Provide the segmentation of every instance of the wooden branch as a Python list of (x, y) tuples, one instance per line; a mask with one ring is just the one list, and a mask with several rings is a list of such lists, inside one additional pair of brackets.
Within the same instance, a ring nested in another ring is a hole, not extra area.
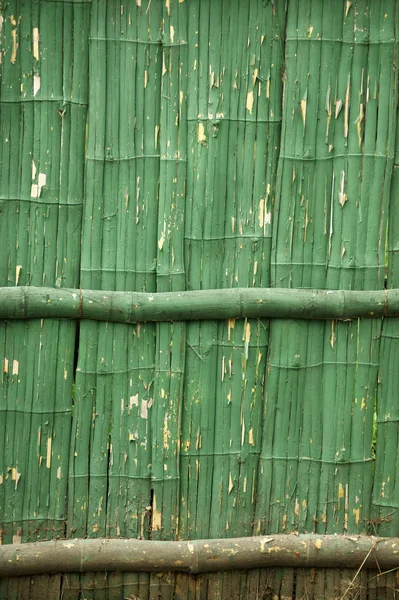
[(143, 541), (132, 539), (89, 539), (59, 540), (0, 546), (0, 577), (53, 573), (78, 572), (142, 572), (176, 571), (194, 573), (268, 567), (302, 567), (357, 568), (364, 563), (364, 567), (374, 568), (378, 565), (383, 569), (399, 567), (399, 538), (380, 538), (368, 536), (321, 535), (309, 534), (296, 535), (280, 534), (276, 535), (242, 538), (186, 541)]

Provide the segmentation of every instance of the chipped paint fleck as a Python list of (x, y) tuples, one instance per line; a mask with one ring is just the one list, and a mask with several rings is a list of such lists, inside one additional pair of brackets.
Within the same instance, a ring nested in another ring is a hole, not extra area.
[(32, 34), (33, 40), (33, 55), (36, 60), (39, 61), (39, 31), (37, 27), (34, 27), (33, 30)]
[(147, 400), (143, 399), (142, 398), (141, 405), (141, 410), (140, 412), (141, 418), (146, 419), (148, 418), (148, 404)]
[(131, 395), (129, 401), (129, 407), (132, 408), (134, 406), (138, 406), (138, 393), (133, 395)]
[(13, 47), (12, 45), (11, 63), (14, 64), (15, 64), (17, 56), (18, 45), (17, 38), (17, 30), (15, 29), (14, 28), (11, 32), (12, 38)]
[(345, 172), (341, 171), (340, 187), (339, 194), (339, 203), (343, 208), (347, 200), (347, 196), (344, 191), (345, 177)]
[(46, 467), (49, 468), (51, 467), (52, 449), (52, 438), (50, 437), (48, 437), (47, 442), (47, 446), (46, 463)]
[(198, 142), (200, 142), (201, 143), (206, 141), (206, 138), (204, 126), (202, 122), (201, 121), (198, 125)]
[(253, 434), (253, 428), (250, 428), (249, 432), (248, 433), (248, 443), (253, 446), (255, 446), (255, 444)]
[(246, 109), (250, 112), (248, 113), (252, 114), (254, 101), (254, 95), (253, 91), (249, 91), (247, 94), (246, 105)]
[(11, 478), (15, 483), (15, 490), (17, 490), (18, 484), (21, 477), (21, 474), (16, 467), (13, 467), (11, 470), (12, 475)]
[(162, 528), (162, 516), (161, 512), (157, 509), (156, 497), (155, 494), (153, 500), (152, 521), (152, 530), (155, 531), (160, 531)]
[(41, 85), (41, 80), (40, 76), (36, 75), (34, 75), (33, 80), (33, 95), (36, 96), (40, 89)]
[(307, 102), (307, 99), (302, 99), (300, 103), (301, 109), (302, 119), (304, 127), (305, 127), (306, 123)]

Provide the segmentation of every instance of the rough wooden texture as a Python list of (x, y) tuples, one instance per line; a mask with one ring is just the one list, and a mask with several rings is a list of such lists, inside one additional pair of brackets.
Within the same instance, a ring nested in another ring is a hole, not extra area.
[(123, 539), (76, 539), (0, 546), (0, 576), (33, 575), (50, 573), (89, 572), (154, 572), (175, 571), (192, 574), (262, 567), (295, 567), (368, 568), (378, 566), (386, 570), (399, 568), (399, 538), (379, 538), (372, 536), (354, 536), (303, 534), (294, 535), (280, 534), (280, 535), (237, 538), (182, 541), (166, 541)]

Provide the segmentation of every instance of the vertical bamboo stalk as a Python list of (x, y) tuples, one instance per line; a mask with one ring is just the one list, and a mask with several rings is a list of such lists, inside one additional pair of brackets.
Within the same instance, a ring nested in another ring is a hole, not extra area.
[[(16, 1), (1, 5), (1, 130), (0, 159), (1, 167), (0, 234), (3, 250), (0, 257), (0, 285), (24, 285), (75, 286), (79, 284), (80, 230), (83, 194), (83, 169), (87, 91), (88, 32), (89, 8), (87, 4), (52, 3), (35, 1), (27, 4)], [(1, 323), (2, 367), (0, 403), (2, 438), (1, 450), (0, 525), (3, 544), (64, 536), (69, 439), (70, 435), (75, 334), (76, 324), (52, 320), (27, 322)], [(53, 586), (60, 587), (60, 577), (43, 577), (35, 581), (28, 578), (1, 582), (0, 596), (20, 597), (24, 595), (56, 597)]]
[[(181, 3), (175, 0), (162, 4), (162, 43), (161, 98), (159, 135), (160, 155), (159, 201), (157, 240), (157, 292), (185, 290), (184, 238), (184, 228), (186, 193), (187, 143), (187, 37), (187, 2)], [(177, 539), (179, 530), (180, 462), (179, 457), (185, 359), (185, 323), (176, 322), (172, 324), (158, 323), (156, 327), (156, 349), (154, 387), (154, 404), (151, 410), (151, 481), (152, 491), (151, 538), (156, 539)], [(166, 574), (162, 577), (152, 575), (150, 598), (168, 598), (174, 593), (176, 574)]]
[[(386, 535), (392, 535), (397, 529), (399, 522), (399, 506), (397, 500), (399, 479), (397, 464), (397, 448), (398, 416), (396, 399), (398, 380), (397, 366), (399, 347), (399, 327), (396, 319), (386, 318), (383, 324), (381, 335), (380, 364), (376, 407), (374, 440), (376, 459), (372, 503), (373, 510), (369, 525), (371, 532), (380, 532)], [(397, 124), (395, 140), (390, 142), (389, 153), (393, 158), (391, 186), (387, 185), (390, 194), (388, 242), (386, 249), (387, 273), (387, 287), (391, 288), (398, 283), (397, 262), (399, 243), (398, 231), (397, 202), (399, 178), (399, 128)], [(397, 39), (399, 23), (398, 10), (392, 17), (390, 25), (394, 30), (395, 42), (395, 57), (397, 54), (398, 46)], [(397, 104), (397, 97), (393, 97), (392, 110)], [(397, 75), (395, 71), (394, 89), (397, 89)], [(384, 71), (385, 78), (391, 71)]]
[[(395, 73), (383, 65), (392, 64), (395, 46), (394, 6), (380, 1), (369, 8), (365, 3), (339, 3), (340, 16), (332, 20), (325, 4), (310, 1), (290, 2), (288, 7), (283, 125), (273, 239), (272, 278), (274, 285), (350, 289), (382, 289), (384, 281), (384, 254), (387, 206), (391, 175), (392, 151), (383, 152), (381, 147), (392, 148), (395, 98), (391, 93), (381, 93), (378, 82), (381, 78), (389, 90), (395, 89)], [(264, 417), (265, 428), (259, 484), (258, 531), (291, 531), (348, 532), (365, 531), (369, 517), (373, 466), (371, 447), (374, 405), (379, 359), (379, 324), (356, 321), (349, 323), (298, 323), (274, 320), (271, 329)], [(309, 586), (313, 574), (305, 572), (297, 575), (298, 590)], [(312, 584), (319, 595), (326, 585), (321, 574)], [(273, 431), (279, 431), (279, 436), (272, 441)]]
[[(190, 3), (189, 24), (189, 143), (187, 175), (186, 242), (186, 262), (188, 289), (206, 289), (210, 287), (267, 286), (270, 282), (271, 225), (280, 130), (281, 104), (282, 35), (284, 18), (283, 5), (263, 7), (257, 2)], [(226, 536), (251, 532), (257, 465), (260, 450), (261, 408), (267, 348), (268, 323), (243, 320), (216, 325), (212, 323), (188, 324), (186, 366), (185, 407), (182, 424), (182, 480), (180, 530), (185, 537)], [(208, 591), (211, 597), (224, 597), (241, 587), (247, 576), (237, 573), (220, 577), (210, 576)]]
[[(160, 31), (162, 8), (159, 3), (129, 1), (125, 2), (91, 2), (90, 107), (86, 164), (85, 207), (82, 240), (81, 284), (96, 289), (156, 291), (155, 269), (158, 207), (160, 78), (162, 62)], [(105, 323), (100, 325), (85, 322), (81, 324), (79, 357), (76, 381), (76, 399), (73, 442), (71, 450), (69, 531), (71, 535), (148, 537), (151, 511), (151, 408), (154, 396), (155, 325), (126, 326)], [(119, 597), (120, 592), (147, 597), (149, 593), (148, 574), (110, 574), (105, 581), (97, 575), (74, 578), (73, 586), (91, 590), (91, 596)]]

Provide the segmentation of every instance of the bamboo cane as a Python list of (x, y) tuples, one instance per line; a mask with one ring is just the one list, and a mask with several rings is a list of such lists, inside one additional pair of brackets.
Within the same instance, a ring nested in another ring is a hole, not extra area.
[(180, 541), (155, 541), (128, 539), (89, 539), (59, 540), (0, 546), (0, 577), (69, 572), (154, 572), (173, 571), (197, 573), (268, 567), (358, 568), (363, 562), (365, 567), (378, 567), (385, 569), (399, 567), (399, 538), (380, 538), (362, 535), (356, 536), (303, 534), (299, 535), (280, 534), (272, 536), (206, 540)]
[(249, 317), (261, 318), (266, 317), (304, 319), (345, 319), (366, 317), (399, 316), (399, 289), (379, 291), (314, 290), (266, 288), (242, 288), (194, 291), (151, 293), (66, 289), (22, 286), (0, 288), (0, 319), (57, 318), (88, 319), (124, 323), (132, 323), (150, 321), (199, 320), (212, 320)]

